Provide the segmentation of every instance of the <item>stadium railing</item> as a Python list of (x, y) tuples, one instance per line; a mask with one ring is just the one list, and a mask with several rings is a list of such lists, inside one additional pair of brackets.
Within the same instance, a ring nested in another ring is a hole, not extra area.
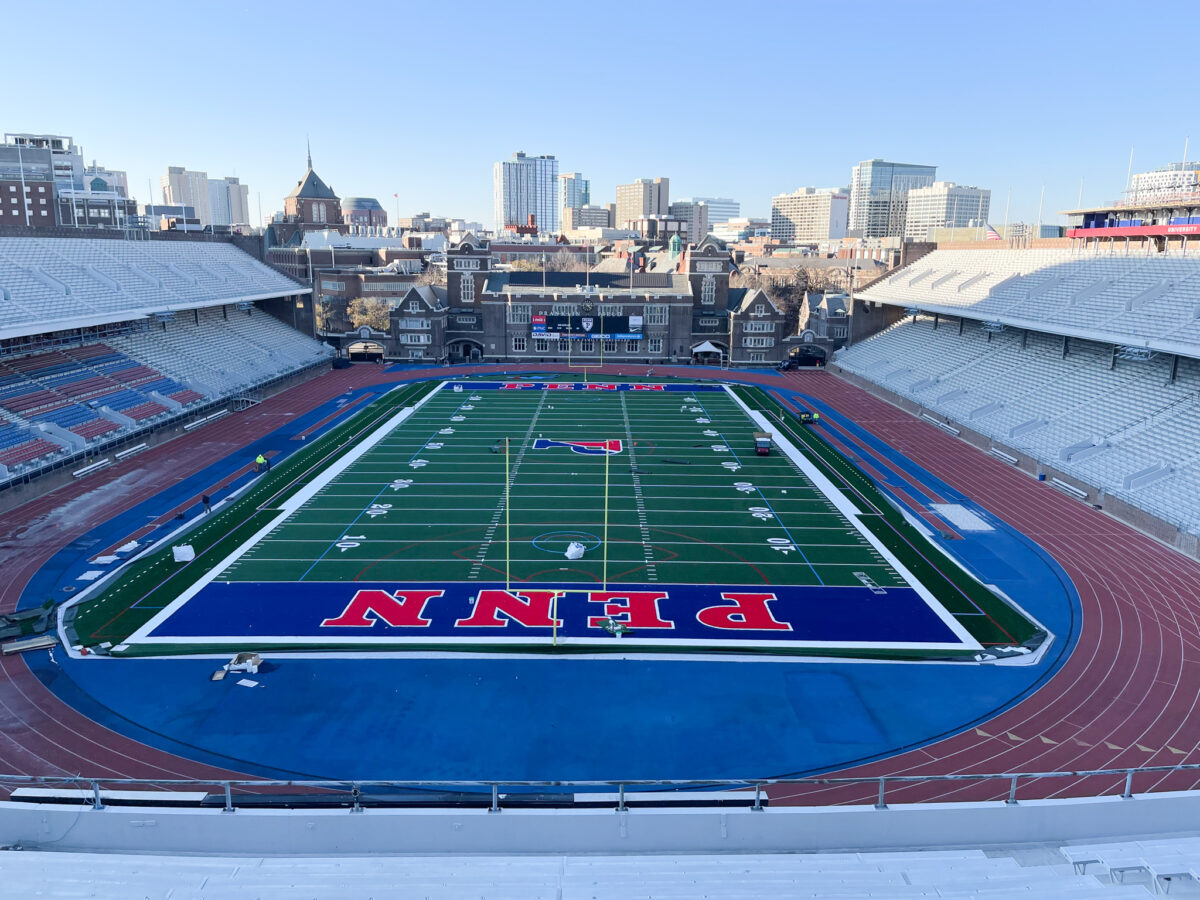
[[(56, 802), (83, 800), (99, 811), (110, 805), (138, 805), (138, 800), (158, 806), (214, 806), (220, 804), (229, 812), (239, 808), (281, 806), (292, 808), (346, 806), (356, 811), (366, 806), (485, 806), (494, 813), (505, 807), (544, 807), (607, 806), (623, 812), (643, 792), (654, 791), (657, 804), (670, 805), (670, 793), (687, 792), (688, 805), (704, 805), (695, 792), (714, 792), (714, 802), (729, 803), (729, 791), (745, 792), (748, 809), (761, 810), (769, 803), (770, 788), (869, 788), (876, 810), (888, 810), (888, 789), (909, 786), (956, 788), (968, 785), (999, 786), (988, 789), (1007, 806), (1017, 806), (1020, 783), (1050, 782), (1060, 794), (1062, 779), (1105, 779), (1120, 787), (1120, 799), (1134, 799), (1135, 778), (1193, 773), (1192, 784), (1200, 779), (1200, 764), (1066, 771), (1005, 773), (748, 779), (660, 780), (468, 780), (296, 780), (144, 779), (0, 774), (0, 788), (16, 794), (12, 799)], [(797, 805), (825, 805), (831, 801), (827, 794), (813, 796), (810, 804), (800, 792), (786, 798)], [(947, 803), (944, 793), (933, 799), (906, 798), (904, 804)], [(1072, 795), (1090, 798), (1114, 797), (1114, 789)], [(205, 792), (206, 800), (198, 804), (194, 794), (203, 788), (217, 788)], [(26, 797), (21, 789), (43, 789)], [(1024, 797), (1026, 802), (1047, 797)]]

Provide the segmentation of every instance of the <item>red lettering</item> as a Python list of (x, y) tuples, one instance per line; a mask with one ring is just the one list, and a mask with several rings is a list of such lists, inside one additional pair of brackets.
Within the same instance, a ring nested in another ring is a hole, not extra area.
[(553, 619), (551, 612), (554, 598), (563, 592), (552, 590), (527, 590), (511, 591), (486, 589), (480, 591), (471, 616), (456, 621), (456, 627), (507, 627), (507, 621), (500, 619), (500, 613), (528, 628), (543, 627), (562, 627), (562, 621)]
[(574, 390), (575, 387), (574, 383), (547, 383), (544, 389), (551, 390)]
[(617, 384), (606, 384), (590, 383), (585, 386), (585, 390), (597, 390), (612, 391), (617, 389)]
[[(632, 629), (674, 629), (674, 621), (661, 619), (657, 602), (668, 597), (667, 592), (628, 592), (610, 591), (589, 593), (589, 603), (604, 603), (603, 616), (589, 617), (588, 624), (589, 628), (601, 628), (606, 619), (612, 619), (626, 625)], [(620, 603), (613, 600), (625, 601)]]
[(642, 390), (657, 391), (664, 391), (664, 385), (650, 384), (633, 384), (632, 389), (636, 391)]
[[(372, 627), (380, 620), (393, 627), (428, 627), (432, 621), (422, 616), (426, 604), (431, 598), (443, 596), (444, 590), (410, 590), (398, 592), (395, 596), (382, 590), (359, 590), (354, 596), (341, 615), (335, 618), (326, 619), (321, 623), (322, 627)], [(373, 616), (368, 618), (368, 612)]]
[(733, 606), (711, 606), (697, 611), (697, 620), (708, 627), (726, 630), (792, 630), (791, 624), (777, 621), (766, 603), (777, 599), (775, 595), (770, 593), (728, 593), (722, 592), (722, 599), (733, 601)]

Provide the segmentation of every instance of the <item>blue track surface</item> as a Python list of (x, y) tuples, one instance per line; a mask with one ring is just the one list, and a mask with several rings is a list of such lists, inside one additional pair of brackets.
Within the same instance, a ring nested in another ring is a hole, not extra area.
[[(465, 658), (272, 659), (253, 687), (208, 680), (216, 660), (72, 660), (36, 652), (25, 657), (41, 678), (65, 700), (109, 727), (171, 752), (249, 773), (327, 778), (466, 779), (748, 778), (814, 773), (892, 755), (981, 723), (1035, 691), (1062, 665), (1077, 639), (1078, 599), (1064, 572), (1041, 548), (827, 407), (801, 396), (802, 402), (848, 428), (864, 455), (886, 458), (949, 501), (962, 503), (997, 529), (944, 543), (969, 568), (1016, 599), (1058, 637), (1038, 665), (1017, 667), (905, 663)], [(74, 578), (96, 546), (103, 546), (223, 473), (215, 466), (92, 533), (57, 555), (30, 586), (22, 605), (33, 605)], [(329, 413), (327, 406), (288, 424), (289, 435)], [(280, 447), (279, 432), (249, 448)]]

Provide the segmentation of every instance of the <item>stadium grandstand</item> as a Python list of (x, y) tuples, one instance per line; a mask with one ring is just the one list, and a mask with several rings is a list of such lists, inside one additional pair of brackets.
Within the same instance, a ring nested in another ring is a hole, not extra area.
[(84, 461), (202, 412), (297, 372), (327, 363), (332, 351), (263, 311), (259, 304), (310, 292), (232, 245), (218, 242), (164, 241), (11, 237), (0, 241), (0, 485), (29, 478), (42, 471)]
[(1200, 532), (1200, 424), (1200, 252), (1157, 252), (1152, 244), (1091, 241), (1080, 245), (1024, 249), (937, 249), (859, 293), (857, 300), (891, 307), (898, 322), (838, 354), (836, 365), (962, 430), (979, 434), (996, 456), (1014, 462), (1027, 457), (1064, 489), (1104, 504), (1115, 498), (1180, 530), (1175, 542), (1193, 551)]

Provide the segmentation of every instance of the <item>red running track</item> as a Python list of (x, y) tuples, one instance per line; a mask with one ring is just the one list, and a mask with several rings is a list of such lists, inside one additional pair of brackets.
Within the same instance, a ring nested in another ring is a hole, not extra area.
[[(1200, 565), (1119, 522), (1042, 484), (825, 371), (782, 375), (736, 373), (739, 379), (798, 390), (819, 398), (1036, 541), (1057, 559), (1075, 583), (1084, 608), (1078, 649), (1052, 680), (1032, 697), (983, 725), (929, 746), (837, 774), (860, 776), (1079, 770), (1200, 762), (1200, 723), (1195, 686), (1200, 684)], [(150, 497), (169, 484), (219, 460), (237, 456), (243, 447), (295, 416), (358, 386), (423, 377), (428, 371), (387, 374), (373, 365), (324, 374), (242, 412), (151, 450), (92, 478), (54, 491), (0, 517), (0, 563), (6, 576), (0, 587), (0, 612), (11, 610), (30, 577), (61, 548), (99, 523)], [(114, 732), (80, 715), (44, 687), (19, 657), (0, 658), (0, 772), (143, 778), (228, 778), (241, 776), (160, 751)], [(1004, 796), (1008, 785), (923, 784), (888, 788), (888, 802), (975, 799)], [(874, 801), (874, 789), (777, 787), (769, 791), (775, 803), (838, 803)], [(1021, 786), (1021, 797), (1111, 792), (1122, 779), (1051, 779)], [(1192, 788), (1200, 779), (1177, 773), (1169, 777), (1141, 776), (1135, 790)], [(609, 366), (593, 374), (636, 378), (646, 374), (646, 366)], [(655, 374), (708, 378), (714, 373), (683, 367), (654, 367)], [(443, 370), (450, 376), (499, 371), (482, 365)], [(508, 367), (507, 372), (546, 371), (556, 366)]]

